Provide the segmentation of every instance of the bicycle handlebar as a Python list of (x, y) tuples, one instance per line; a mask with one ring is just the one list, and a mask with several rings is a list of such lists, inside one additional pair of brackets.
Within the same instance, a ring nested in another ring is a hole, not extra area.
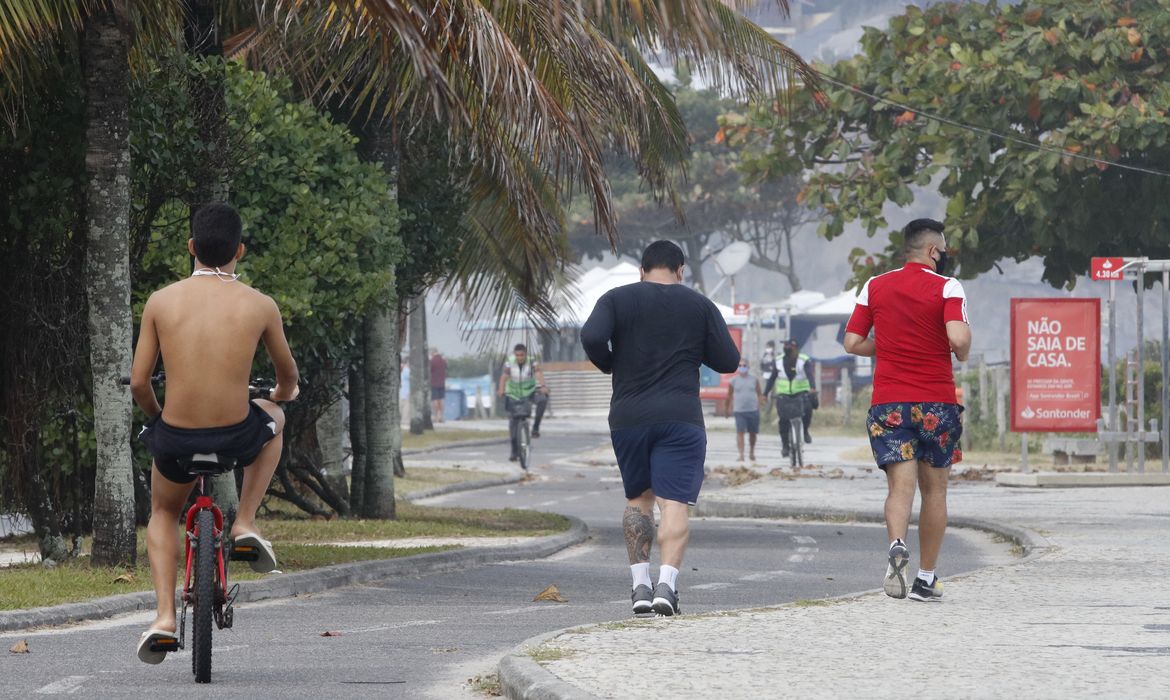
[[(249, 380), (248, 390), (252, 393), (270, 391), (275, 388), (275, 382), (271, 379), (255, 377)], [(165, 382), (165, 371), (160, 371), (150, 377), (151, 384), (159, 384)], [(120, 385), (129, 385), (131, 382), (131, 378), (127, 376), (123, 376), (119, 380)]]

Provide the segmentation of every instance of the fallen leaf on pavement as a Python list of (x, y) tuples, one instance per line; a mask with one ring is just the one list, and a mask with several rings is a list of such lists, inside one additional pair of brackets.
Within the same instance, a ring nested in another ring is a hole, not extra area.
[(548, 601), (564, 603), (569, 601), (561, 595), (558, 588), (555, 584), (551, 584), (534, 597), (533, 601)]
[(325, 637), (333, 637), (342, 636), (343, 633), (339, 631), (325, 631), (320, 634), (320, 636)]
[(29, 647), (26, 640), (20, 640), (9, 649), (10, 653), (17, 654), (26, 654), (30, 653)]

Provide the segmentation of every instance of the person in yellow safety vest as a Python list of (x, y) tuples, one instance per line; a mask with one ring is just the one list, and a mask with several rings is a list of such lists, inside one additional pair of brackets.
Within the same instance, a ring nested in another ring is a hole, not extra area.
[(511, 447), (510, 461), (518, 461), (517, 423), (513, 413), (513, 407), (529, 399), (535, 407), (535, 418), (532, 428), (531, 437), (540, 438), (540, 427), (548, 403), (549, 391), (538, 358), (528, 355), (526, 345), (517, 343), (511, 357), (506, 360), (500, 375), (497, 395), (504, 400), (505, 410), (509, 418), (509, 427)]
[(815, 390), (813, 364), (808, 355), (800, 352), (795, 341), (790, 340), (785, 343), (783, 355), (774, 361), (764, 394), (774, 394), (779, 421), (778, 427), (782, 442), (782, 455), (788, 457), (791, 447), (789, 421), (798, 415), (802, 417), (804, 438), (806, 443), (811, 443), (812, 439), (809, 431), (812, 419), (812, 411), (819, 406), (819, 400)]

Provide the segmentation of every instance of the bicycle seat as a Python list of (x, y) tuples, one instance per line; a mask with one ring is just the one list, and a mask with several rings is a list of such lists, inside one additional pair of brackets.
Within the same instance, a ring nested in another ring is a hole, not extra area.
[(214, 476), (234, 469), (236, 465), (236, 460), (213, 453), (209, 454), (194, 454), (188, 457), (179, 458), (177, 461), (180, 467), (190, 474), (202, 476)]

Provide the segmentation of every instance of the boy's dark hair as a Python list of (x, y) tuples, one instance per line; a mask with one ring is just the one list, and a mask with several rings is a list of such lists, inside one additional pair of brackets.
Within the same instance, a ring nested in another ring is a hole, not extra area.
[(201, 263), (213, 267), (225, 265), (234, 258), (241, 241), (242, 224), (238, 213), (228, 204), (216, 202), (204, 205), (195, 214), (192, 220), (192, 235), (196, 256)]
[(514, 352), (521, 351), (527, 352), (527, 346), (521, 343), (519, 343), (514, 346)]
[(919, 250), (923, 245), (927, 237), (943, 233), (944, 229), (944, 224), (936, 220), (930, 219), (917, 219), (908, 223), (903, 230), (903, 251), (908, 254), (913, 251)]
[(641, 269), (647, 273), (654, 269), (664, 268), (676, 273), (685, 261), (683, 251), (673, 242), (666, 240), (658, 240), (647, 246), (643, 253), (641, 261)]

